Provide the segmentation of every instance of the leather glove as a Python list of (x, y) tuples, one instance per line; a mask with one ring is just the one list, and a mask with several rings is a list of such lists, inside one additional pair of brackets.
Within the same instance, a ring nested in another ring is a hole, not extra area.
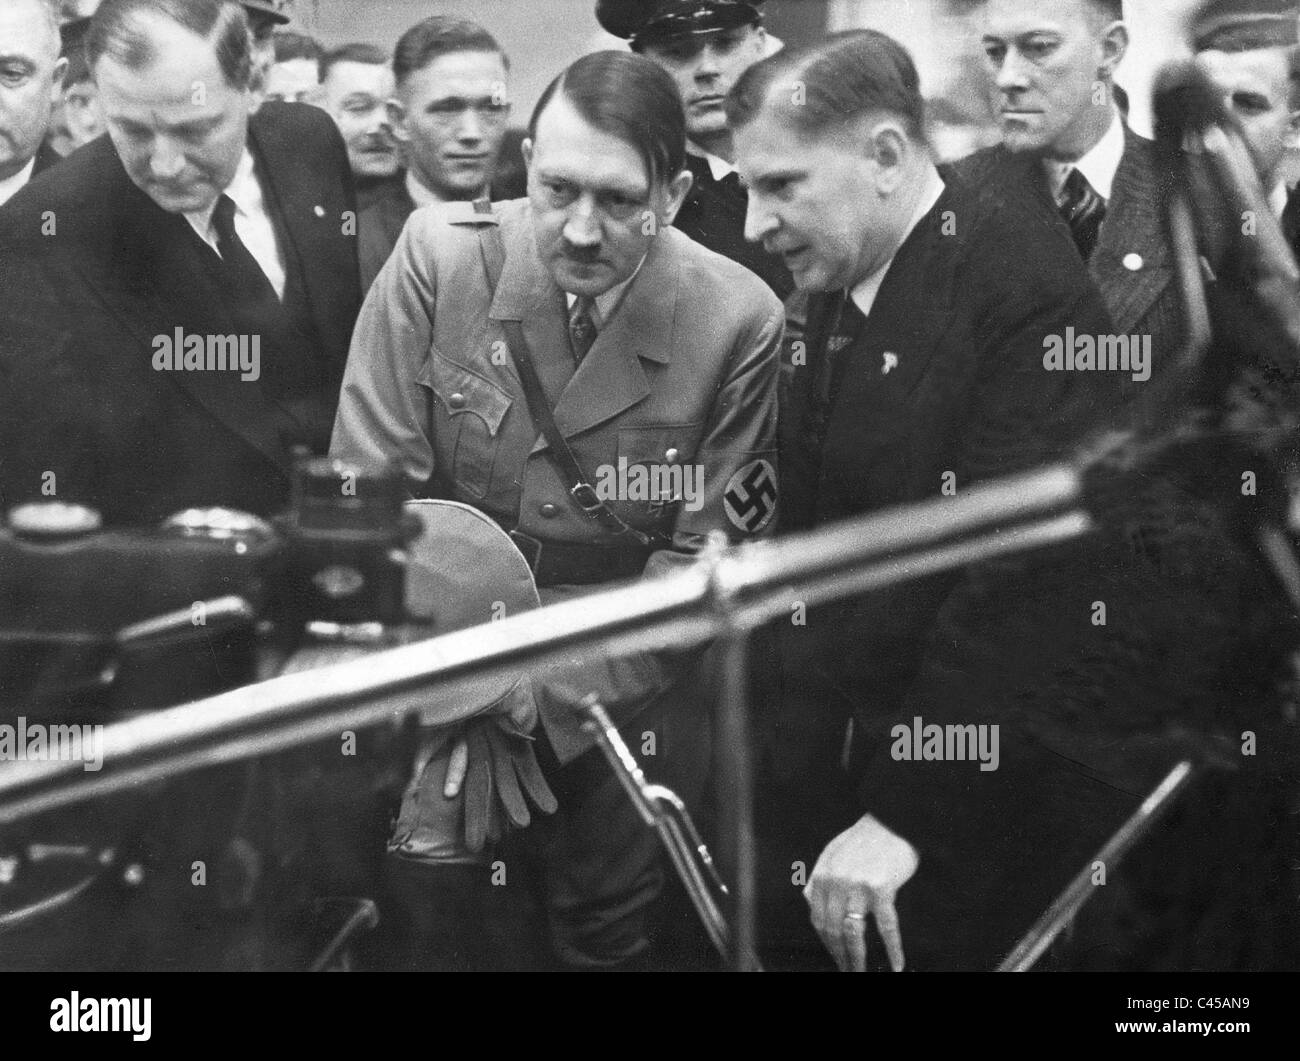
[(467, 746), (468, 762), (464, 785), (464, 822), (466, 847), (473, 852), (481, 851), (485, 843), (498, 841), (510, 826), (522, 829), (531, 823), (529, 801), (544, 814), (554, 813), (558, 804), (544, 777), (534, 754), (532, 738), (504, 726), (500, 718), (482, 718), (468, 722), (463, 737)]

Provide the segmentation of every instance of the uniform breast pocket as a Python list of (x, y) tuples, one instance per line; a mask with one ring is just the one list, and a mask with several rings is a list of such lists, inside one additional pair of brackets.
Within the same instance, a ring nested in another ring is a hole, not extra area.
[(457, 489), (475, 498), (485, 498), (489, 492), (500, 443), (502, 421), (513, 403), (513, 398), (494, 383), (468, 368), (450, 360), (435, 350), (430, 357), (428, 382), (433, 392), (435, 450), (444, 478), (454, 483)]
[(624, 428), (618, 431), (618, 499), (632, 504), (635, 511), (667, 520), (669, 516), (684, 507), (691, 511), (698, 510), (703, 498), (703, 472), (694, 462), (701, 424), (664, 424)]

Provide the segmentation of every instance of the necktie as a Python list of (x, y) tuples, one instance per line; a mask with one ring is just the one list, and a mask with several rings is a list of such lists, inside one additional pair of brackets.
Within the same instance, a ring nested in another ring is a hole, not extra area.
[(1080, 254), (1086, 262), (1095, 249), (1106, 208), (1105, 200), (1094, 190), (1080, 171), (1074, 167), (1067, 177), (1058, 200), (1059, 211), (1067, 223)]
[(574, 304), (569, 321), (569, 331), (575, 363), (580, 365), (594, 343), (597, 333), (593, 312), (594, 308), (594, 300), (584, 296), (578, 298)]
[(223, 193), (219, 198), (212, 219), (212, 225), (217, 235), (218, 249), (234, 300), (239, 305), (256, 304), (268, 300), (279, 301), (274, 289), (254, 257), (239, 237), (234, 226), (235, 203)]

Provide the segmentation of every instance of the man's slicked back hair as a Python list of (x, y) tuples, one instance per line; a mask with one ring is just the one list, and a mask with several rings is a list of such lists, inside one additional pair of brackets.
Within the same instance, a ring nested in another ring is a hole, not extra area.
[(388, 65), (390, 57), (381, 47), (367, 43), (348, 43), (328, 51), (318, 60), (319, 80), (324, 83), (333, 67), (342, 62), (350, 62), (368, 65)]
[(736, 129), (748, 124), (768, 106), (804, 137), (814, 138), (868, 115), (882, 112), (898, 119), (911, 140), (924, 144), (924, 106), (916, 67), (906, 49), (891, 37), (873, 30), (857, 30), (833, 34), (811, 45), (785, 49), (748, 68), (735, 85), (725, 103), (729, 125)]
[(509, 71), (509, 58), (495, 38), (483, 27), (474, 21), (444, 16), (432, 16), (414, 25), (401, 36), (395, 48), (392, 64), (396, 81), (399, 86), (412, 74), (423, 69), (441, 56), (461, 52), (486, 52), (500, 55), (504, 66)]
[(549, 84), (535, 107), (529, 123), (529, 137), (536, 143), (539, 117), (559, 93), (589, 125), (632, 146), (641, 156), (652, 184), (674, 179), (685, 167), (686, 121), (680, 94), (672, 77), (652, 60), (628, 51), (607, 50), (588, 54), (569, 66)]
[(252, 75), (251, 42), (248, 20), (241, 5), (227, 0), (104, 0), (92, 19), (86, 40), (86, 57), (92, 72), (100, 59), (106, 55), (135, 72), (147, 68), (158, 59), (156, 45), (146, 31), (147, 21), (156, 18), (168, 19), (213, 44), (220, 69), (228, 85), (237, 89), (249, 88)]

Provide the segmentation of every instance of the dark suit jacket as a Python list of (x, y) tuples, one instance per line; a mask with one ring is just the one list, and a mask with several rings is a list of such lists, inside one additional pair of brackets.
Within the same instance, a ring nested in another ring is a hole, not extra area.
[[(805, 429), (816, 408), (813, 392), (836, 294), (816, 296), (810, 306), (807, 368), (796, 370), (795, 383), (780, 420), (784, 530), (807, 528), (899, 505), (942, 498), (946, 481), (959, 494), (976, 482), (1032, 468), (1059, 455), (1087, 424), (1110, 413), (1116, 381), (1112, 375), (1045, 371), (1044, 338), (1074, 327), (1078, 333), (1107, 333), (1112, 325), (1079, 259), (1025, 230), (1022, 213), (951, 178), (942, 198), (901, 247), (886, 276), (859, 341), (839, 354), (841, 364), (820, 451), (813, 451)], [(795, 640), (836, 645), (817, 668), (840, 693), (831, 695), (846, 709), (880, 710), (901, 691), (947, 580), (939, 580), (828, 609), (824, 619), (813, 616)]]
[[(1072, 327), (1079, 333), (1106, 334), (1112, 326), (1099, 294), (1059, 229), (1037, 230), (1023, 207), (965, 184), (945, 171), (948, 188), (896, 254), (857, 342), (841, 351), (839, 380), (828, 413), (821, 452), (811, 451), (803, 429), (816, 411), (813, 389), (832, 306), (840, 294), (814, 296), (809, 309), (808, 366), (796, 369), (792, 393), (780, 416), (784, 530), (807, 528), (904, 504), (941, 499), (948, 472), (958, 496), (979, 481), (1030, 469), (1057, 457), (1115, 406), (1116, 380), (1108, 374), (1044, 371), (1044, 339)], [(899, 708), (920, 667), (927, 635), (958, 577), (945, 574), (808, 612), (804, 625), (779, 624), (781, 677), (754, 680), (755, 689), (780, 685), (782, 702), (763, 716), (764, 782), (778, 815), (782, 805), (799, 807), (807, 833), (788, 822), (765, 840), (768, 861), (785, 867), (783, 894), (794, 893), (789, 922), (796, 937), (807, 923), (807, 909), (787, 882), (792, 861), (812, 866), (825, 842), (856, 819), (864, 810), (850, 779), (839, 767), (847, 719), (853, 716), (860, 744), (869, 745)], [(894, 825), (909, 840), (909, 822)], [(775, 940), (774, 960), (788, 941)]]
[(35, 156), (35, 165), (33, 172), (33, 178), (61, 161), (63, 157), (52, 146), (48, 140), (42, 142)]
[(760, 244), (747, 242), (743, 235), (747, 206), (747, 194), (736, 175), (730, 175), (721, 182), (714, 179), (706, 159), (688, 152), (685, 161), (694, 178), (691, 190), (674, 220), (675, 227), (706, 247), (735, 261), (754, 272), (784, 301), (789, 297), (794, 288), (791, 276), (781, 259), (766, 252)]
[(406, 188), (404, 173), (399, 173), (397, 178), (376, 189), (369, 204), (358, 215), (358, 250), (362, 294), (369, 290), (379, 272), (390, 257), (405, 224), (415, 205)]
[[(1124, 384), (1120, 391), (1133, 416), (1141, 417), (1139, 406), (1159, 386), (1162, 366), (1172, 362), (1183, 339), (1181, 304), (1175, 280), (1173, 258), (1164, 225), (1165, 202), (1171, 191), (1170, 178), (1157, 167), (1154, 144), (1125, 127), (1125, 149), (1114, 183), (1096, 248), (1088, 263), (1088, 271), (1103, 296), (1118, 335), (1152, 335), (1153, 357), (1152, 382)], [(1052, 200), (1044, 170), (1037, 158), (1013, 154), (1000, 145), (981, 151), (955, 164), (954, 170), (968, 182), (985, 186), (993, 193), (1022, 200), (1033, 218), (1029, 231), (1038, 235), (1052, 228), (1068, 234), (1068, 229)]]
[[(96, 140), (30, 184), (0, 210), (0, 244), (7, 247), (0, 270), (7, 311), (0, 325), (0, 505), (49, 494), (52, 471), (57, 498), (93, 504), (111, 521), (149, 521), (187, 506), (221, 504), (261, 513), (276, 511), (286, 502), (291, 439), (324, 451), (359, 299), (354, 237), (345, 234), (344, 214), (354, 207), (344, 148), (334, 126), (321, 111), (300, 105), (267, 103), (250, 120), (249, 140), (287, 267), (286, 313), (293, 306), (293, 329), (261, 335), (261, 379), (247, 382), (231, 371), (154, 371), (158, 336), (238, 335), (249, 325), (222, 285), (217, 257), (181, 215), (164, 212), (129, 179), (108, 137)], [(310, 381), (281, 402), (266, 385), (272, 376)]]

